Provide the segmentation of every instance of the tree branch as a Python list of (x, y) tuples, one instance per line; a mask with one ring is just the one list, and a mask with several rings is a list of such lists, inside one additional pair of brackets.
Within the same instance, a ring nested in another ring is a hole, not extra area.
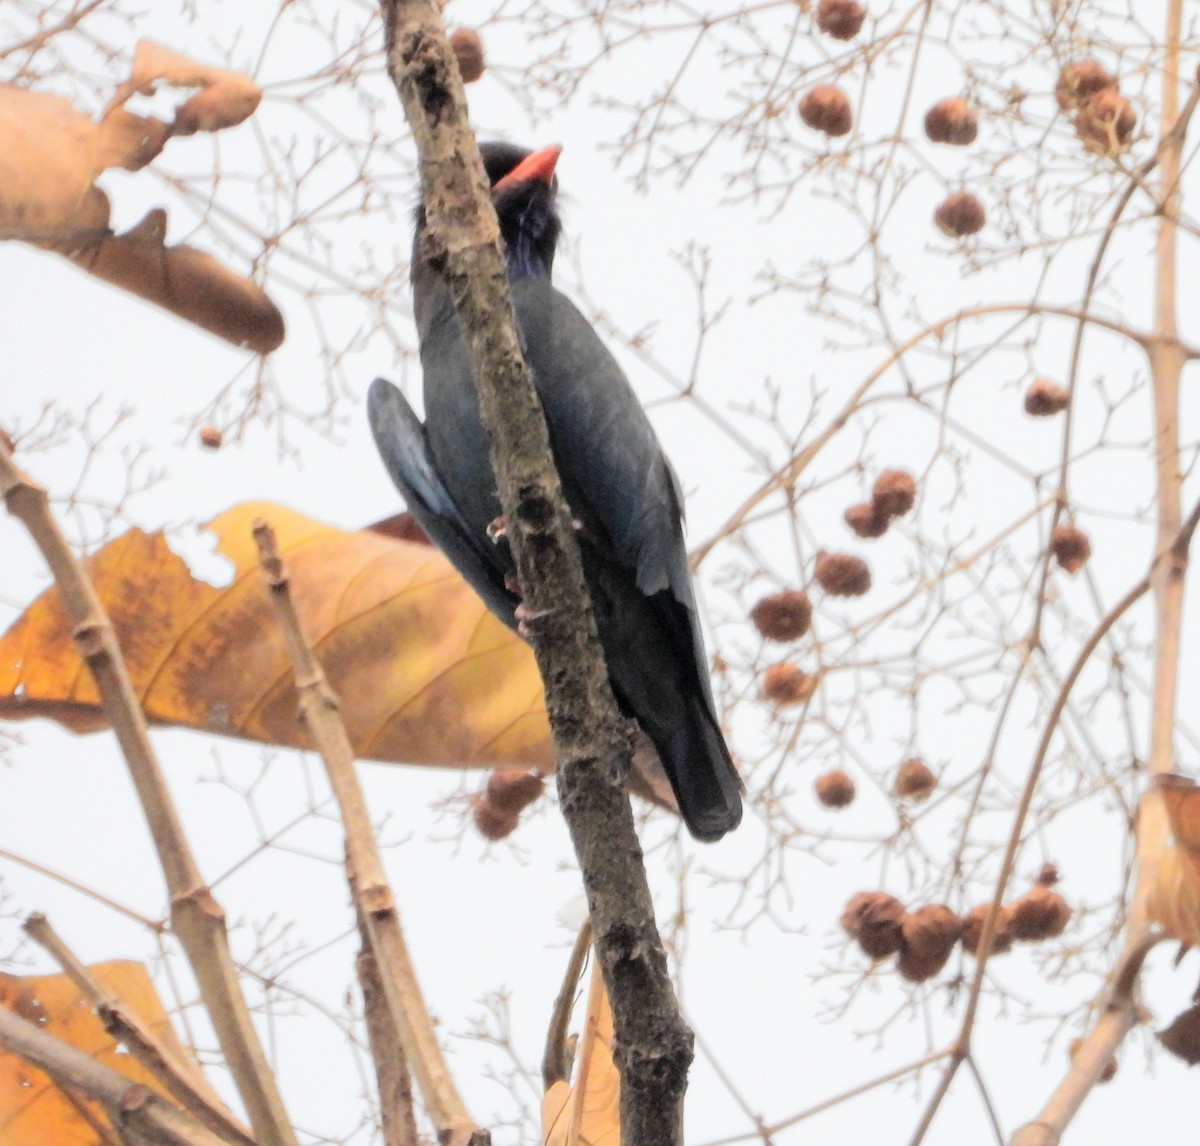
[(524, 595), (531, 609), (546, 616), (542, 636), (534, 643), (556, 747), (560, 796), (587, 893), (595, 945), (614, 1011), (615, 1057), (622, 1077), (621, 1110), (623, 1143), (682, 1143), (682, 1105), (694, 1044), (673, 992), (625, 787), (630, 750), (624, 724), (613, 699), (566, 507), (551, 457), (543, 413), (520, 349), (489, 187), (466, 115), (461, 81), (436, 5), (428, 0), (384, 0), (388, 68), (401, 98), (421, 160), (422, 187), (432, 237), (445, 254), (445, 274), (468, 344), (502, 506)]
[(86, 571), (69, 546), (49, 508), (48, 493), (15, 465), (9, 447), (0, 439), (0, 489), (9, 512), (23, 522), (48, 563), (73, 628), (75, 643), (96, 684), (104, 714), (114, 731), (141, 802), (170, 895), (172, 929), (184, 949), (260, 1146), (294, 1146), (295, 1138), (240, 987), (238, 974), (229, 950), (223, 910), (202, 879), (149, 737), (146, 721), (123, 660), (113, 629)]
[(82, 1051), (42, 1031), (0, 1006), (0, 1045), (48, 1074), (62, 1087), (79, 1090), (104, 1104), (114, 1126), (156, 1146), (227, 1146), (227, 1141), (199, 1124), (145, 1086), (96, 1061)]
[(416, 1074), (427, 1111), (443, 1146), (464, 1146), (468, 1142), (490, 1140), (469, 1115), (444, 1058), (409, 955), (392, 889), (388, 883), (363, 794), (354, 766), (355, 754), (337, 710), (338, 703), (302, 632), (272, 528), (260, 518), (253, 529), (261, 563), (292, 662), (301, 716), (319, 751), (340, 812), (346, 835), (347, 866), (355, 906), (370, 942), (390, 1020), (407, 1061)]
[(251, 1133), (225, 1107), (195, 1063), (181, 1060), (159, 1040), (137, 1015), (127, 1008), (120, 998), (110, 993), (70, 949), (49, 923), (45, 915), (36, 912), (27, 918), (23, 927), (26, 933), (53, 956), (83, 996), (91, 1003), (107, 1032), (120, 1041), (134, 1058), (150, 1071), (178, 1103), (203, 1125), (234, 1146), (255, 1146)]

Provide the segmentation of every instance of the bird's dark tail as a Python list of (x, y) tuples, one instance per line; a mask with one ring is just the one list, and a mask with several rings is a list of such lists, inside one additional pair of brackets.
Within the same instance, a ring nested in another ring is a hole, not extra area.
[(686, 716), (660, 741), (651, 733), (673, 788), (681, 815), (692, 835), (703, 842), (714, 842), (739, 825), (742, 817), (742, 785), (722, 734), (703, 700), (698, 697), (688, 697)]

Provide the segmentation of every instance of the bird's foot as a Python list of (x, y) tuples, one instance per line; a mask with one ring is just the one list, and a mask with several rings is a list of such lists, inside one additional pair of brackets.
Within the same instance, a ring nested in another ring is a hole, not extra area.
[[(498, 544), (507, 537), (507, 529), (504, 515), (499, 515), (485, 528), (486, 535), (493, 544)], [(588, 533), (580, 519), (572, 518), (570, 523), (572, 531), (578, 536), (587, 538)]]
[(514, 576), (509, 575), (504, 578), (504, 586), (507, 591), (515, 596), (523, 598), (524, 594), (520, 581)]
[(522, 602), (514, 609), (514, 616), (517, 621), (517, 631), (520, 636), (528, 641), (540, 635), (540, 622), (557, 611), (555, 608), (536, 610)]

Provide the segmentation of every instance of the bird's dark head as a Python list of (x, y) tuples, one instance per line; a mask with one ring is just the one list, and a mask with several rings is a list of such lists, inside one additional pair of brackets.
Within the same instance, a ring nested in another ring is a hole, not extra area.
[[(506, 250), (510, 278), (550, 277), (556, 246), (561, 230), (561, 222), (556, 208), (557, 188), (555, 168), (561, 148), (553, 146), (534, 151), (507, 143), (488, 142), (480, 145), (480, 151), (492, 190), (493, 200)], [(422, 204), (416, 211), (416, 241), (414, 245), (413, 276), (415, 282), (428, 260), (428, 252), (422, 247), (426, 222), (425, 208)]]
[(486, 143), (480, 149), (492, 188), (493, 199), (506, 249), (510, 278), (535, 277), (550, 277), (556, 246), (561, 230), (561, 222), (556, 208), (557, 184), (555, 169), (561, 148), (553, 145), (534, 152), (507, 144)]

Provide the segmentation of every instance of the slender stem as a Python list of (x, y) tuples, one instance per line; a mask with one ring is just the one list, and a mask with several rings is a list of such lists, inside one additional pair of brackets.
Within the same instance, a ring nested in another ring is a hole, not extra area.
[(261, 564), (292, 663), (302, 720), (316, 743), (339, 809), (346, 836), (347, 867), (355, 906), (367, 934), (391, 1020), (406, 1060), (417, 1077), (426, 1108), (444, 1146), (458, 1146), (486, 1136), (472, 1120), (457, 1090), (439, 1044), (435, 1027), (424, 1001), (402, 929), (392, 889), (388, 882), (364, 795), (355, 770), (355, 755), (343, 722), (337, 712), (338, 702), (302, 631), (273, 529), (261, 518), (252, 527)]
[(571, 1012), (584, 962), (591, 948), (591, 926), (585, 922), (575, 940), (548, 1026), (542, 1065), (543, 1086), (548, 1090), (555, 1082), (569, 1080), (570, 1068), (566, 1048)]
[[(1179, 431), (1180, 380), (1189, 356), (1177, 333), (1177, 248), (1181, 160), (1186, 131), (1179, 103), (1183, 0), (1169, 0), (1164, 51), (1161, 142), (1157, 152), (1161, 204), (1155, 250), (1156, 264), (1154, 330), (1148, 345), (1154, 412), (1157, 525), (1156, 562), (1147, 581), (1155, 600), (1155, 658), (1151, 702), (1148, 771), (1152, 776), (1174, 771), (1174, 736), (1180, 662), (1183, 599), (1188, 550), (1200, 511), (1198, 504), (1185, 523), (1182, 518)], [(1014, 1133), (1011, 1146), (1055, 1146), (1139, 1015), (1132, 986), (1127, 990), (1114, 990), (1103, 1014), (1076, 1050), (1071, 1068), (1035, 1119)], [(1142, 797), (1136, 823), (1135, 881), (1127, 917), (1125, 942), (1114, 978), (1118, 985), (1135, 976), (1153, 940), (1148, 904), (1170, 832), (1163, 801), (1151, 790)], [(1183, 114), (1189, 118), (1197, 105), (1194, 91)]]
[(226, 1142), (145, 1086), (96, 1061), (86, 1053), (44, 1032), (0, 1006), (0, 1045), (49, 1075), (59, 1086), (79, 1091), (103, 1103), (114, 1126), (121, 1129), (123, 1138), (152, 1143), (156, 1146), (228, 1146)]
[(103, 711), (118, 740), (145, 814), (170, 897), (172, 929), (185, 952), (260, 1146), (294, 1146), (296, 1140), (240, 987), (239, 977), (229, 949), (224, 912), (201, 877), (149, 735), (146, 720), (128, 674), (112, 625), (84, 568), (71, 549), (49, 507), (47, 492), (16, 466), (7, 445), (0, 440), (0, 489), (10, 514), (22, 521), (47, 561), (72, 624), (76, 647), (95, 680)]
[(96, 978), (53, 929), (44, 915), (36, 913), (27, 918), (23, 927), (27, 934), (52, 955), (83, 996), (91, 1002), (108, 1032), (124, 1044), (126, 1048), (164, 1087), (178, 1103), (203, 1125), (234, 1146), (255, 1146), (250, 1131), (231, 1115), (195, 1063), (183, 1059), (157, 1038), (145, 1023)]

